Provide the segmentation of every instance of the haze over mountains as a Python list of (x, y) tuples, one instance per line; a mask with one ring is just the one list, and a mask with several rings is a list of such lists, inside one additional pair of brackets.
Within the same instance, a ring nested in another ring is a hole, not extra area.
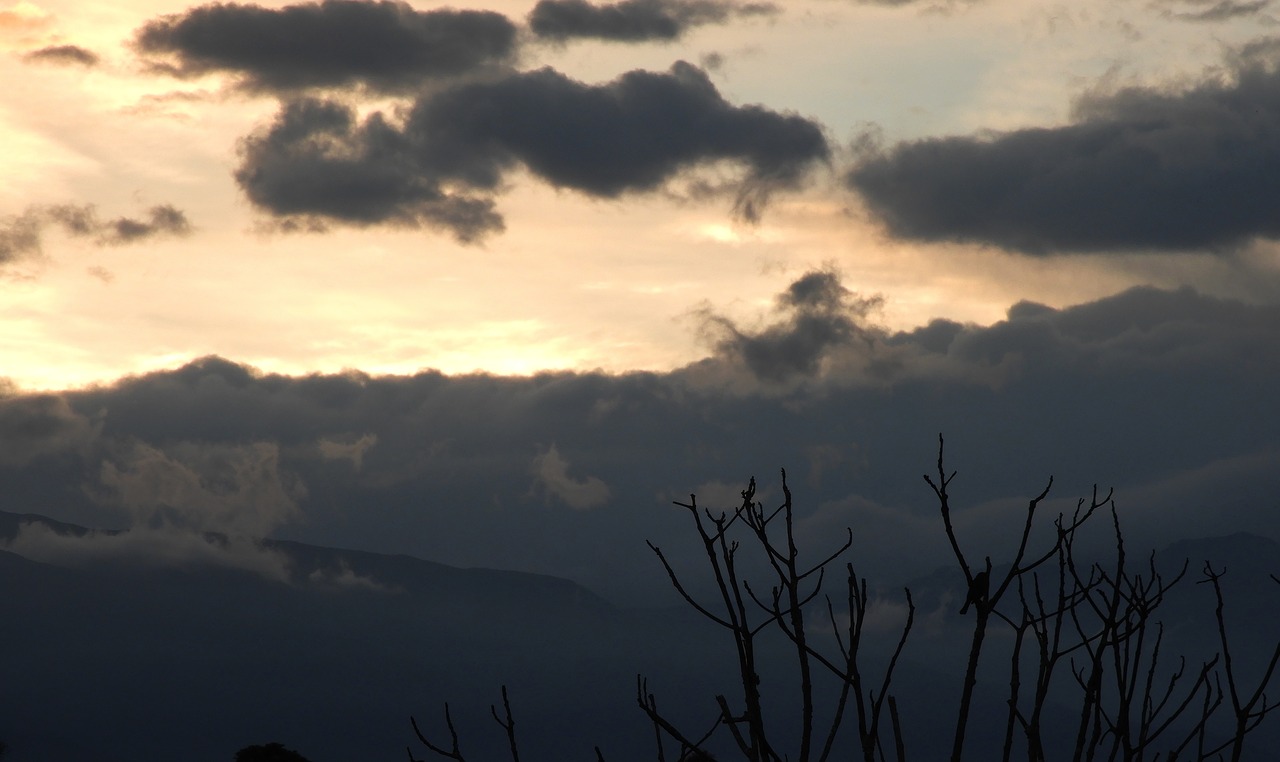
[[(427, 727), (440, 726), (442, 703), (449, 700), (462, 727), (481, 726), (470, 746), (482, 753), (489, 735), (487, 707), (509, 683), (531, 742), (553, 756), (582, 757), (592, 748), (586, 735), (560, 736), (566, 725), (610, 729), (594, 742), (626, 743), (628, 726), (643, 729), (633, 703), (635, 673), (677, 663), (703, 671), (696, 644), (664, 633), (665, 626), (688, 618), (667, 614), (654, 618), (623, 612), (572, 582), (538, 575), (450, 567), (412, 558), (271, 542), (261, 546), (291, 570), (288, 580), (269, 578), (254, 570), (176, 559), (172, 565), (112, 559), (71, 567), (35, 562), (8, 551), (0, 552), (0, 575), (7, 626), (3, 628), (4, 682), (1, 735), (15, 760), (226, 760), (241, 746), (283, 738), (315, 761), (399, 758), (413, 735), (407, 717), (415, 713)], [(0, 535), (10, 544), (20, 530), (80, 534), (86, 530), (36, 517), (0, 513)], [(617, 723), (619, 708), (636, 713), (632, 723)]]
[[(635, 676), (644, 672), (665, 711), (696, 728), (714, 716), (713, 694), (734, 689), (731, 641), (684, 608), (621, 609), (577, 584), (541, 575), (457, 568), (408, 557), (317, 547), (294, 542), (253, 543), (289, 571), (284, 578), (195, 557), (134, 560), (116, 556), (58, 564), (35, 561), (0, 550), (0, 581), (7, 625), (0, 630), (6, 689), (0, 693), (0, 734), (15, 761), (175, 759), (223, 762), (239, 747), (278, 739), (316, 762), (396, 759), (411, 742), (410, 713), (445, 742), (441, 705), (449, 700), (469, 754), (477, 759), (500, 758), (505, 740), (487, 715), (501, 684), (509, 685), (525, 758), (539, 760), (591, 759), (598, 744), (610, 760), (652, 760), (652, 731), (635, 705)], [(950, 723), (967, 620), (956, 615), (956, 570), (944, 569), (911, 583), (922, 616), (894, 688), (903, 698), (905, 721), (918, 728)], [(1226, 559), (1229, 606), (1238, 663), (1255, 665), (1280, 635), (1270, 614), (1280, 593), (1268, 577), (1280, 550), (1274, 542), (1251, 535), (1179, 543), (1161, 554), (1162, 564), (1190, 558), (1194, 569), (1207, 554)], [(1192, 574), (1164, 610), (1174, 645), (1194, 664), (1215, 652), (1211, 599)], [(140, 532), (100, 533), (37, 516), (0, 513), (0, 536), (6, 548), (22, 547), (22, 535), (37, 533), (83, 542)], [(865, 649), (872, 655), (896, 637), (901, 593), (886, 589)], [(778, 702), (789, 696), (791, 660), (779, 649), (764, 676)], [(912, 734), (912, 748), (923, 760), (944, 752), (943, 735)], [(1001, 683), (984, 683), (979, 706), (999, 717)], [(996, 723), (977, 722), (973, 736), (980, 745), (999, 742)], [(207, 534), (198, 540), (226, 553), (238, 540)], [(1280, 735), (1266, 727), (1251, 748), (1264, 749)]]

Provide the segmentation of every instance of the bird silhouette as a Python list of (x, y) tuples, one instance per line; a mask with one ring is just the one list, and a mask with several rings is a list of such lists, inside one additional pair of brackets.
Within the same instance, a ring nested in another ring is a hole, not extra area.
[(984, 570), (977, 573), (971, 580), (965, 602), (959, 613), (963, 615), (968, 611), (970, 605), (974, 604), (985, 603), (987, 599), (989, 591), (989, 575), (988, 571)]

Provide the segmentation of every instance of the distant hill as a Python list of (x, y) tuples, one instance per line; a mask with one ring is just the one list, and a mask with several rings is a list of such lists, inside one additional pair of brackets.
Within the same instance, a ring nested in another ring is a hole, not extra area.
[[(707, 727), (715, 715), (714, 694), (736, 692), (731, 641), (688, 609), (621, 610), (572, 581), (519, 572), (458, 568), (409, 557), (213, 535), (101, 532), (36, 516), (0, 512), (0, 740), (10, 745), (6, 762), (135, 762), (139, 759), (226, 762), (243, 746), (279, 741), (315, 762), (403, 759), (406, 744), (425, 755), (411, 735), (409, 714), (444, 742), (443, 704), (449, 702), (470, 760), (505, 759), (505, 740), (488, 714), (502, 684), (509, 685), (526, 762), (590, 760), (598, 744), (611, 762), (653, 760), (652, 729), (635, 705), (636, 674), (645, 673), (665, 712), (693, 727)], [(1227, 568), (1228, 604), (1239, 661), (1248, 665), (1277, 641), (1280, 623), (1272, 616), (1280, 589), (1267, 575), (1280, 563), (1280, 546), (1264, 537), (1238, 536), (1179, 542), (1157, 555), (1162, 569), (1191, 560), (1180, 594), (1160, 610), (1170, 633), (1169, 655), (1183, 651), (1193, 663), (1215, 652), (1211, 589), (1195, 583), (1205, 557)], [(908, 729), (951, 723), (966, 638), (956, 571), (944, 569), (911, 583), (920, 618), (894, 684)], [(764, 676), (772, 701), (786, 701), (795, 656), (776, 640), (765, 643)], [(988, 679), (979, 684), (978, 712), (1000, 714), (1006, 684)], [(873, 664), (897, 636), (893, 614), (863, 644)], [(945, 734), (912, 734), (909, 750), (917, 760), (944, 753)], [(975, 722), (972, 736), (983, 743), (999, 743), (996, 723)], [(1273, 748), (1280, 740), (1273, 720), (1252, 749)], [(885, 590), (885, 601), (901, 601), (901, 591)], [(2, 548), (24, 548), (39, 561)]]
[[(655, 675), (655, 685), (686, 685), (715, 669), (715, 655), (688, 638), (702, 629), (685, 612), (620, 612), (593, 593), (567, 580), (519, 572), (458, 568), (407, 557), (267, 541), (261, 547), (287, 558), (288, 582), (267, 578), (248, 570), (214, 565), (98, 562), (73, 567), (37, 562), (0, 549), (0, 675), (0, 738), (10, 746), (6, 762), (178, 760), (224, 762), (245, 745), (280, 740), (315, 762), (400, 759), (412, 737), (409, 714), (445, 736), (441, 708), (449, 700), (478, 760), (488, 746), (504, 741), (491, 725), (488, 710), (503, 683), (510, 684), (530, 759), (591, 758), (593, 743), (617, 747), (616, 759), (649, 758), (651, 731), (633, 702), (637, 672)], [(63, 537), (95, 542), (91, 530), (35, 516), (0, 513), (0, 538), (10, 543), (22, 524), (38, 524)], [(591, 741), (581, 728), (603, 728)]]

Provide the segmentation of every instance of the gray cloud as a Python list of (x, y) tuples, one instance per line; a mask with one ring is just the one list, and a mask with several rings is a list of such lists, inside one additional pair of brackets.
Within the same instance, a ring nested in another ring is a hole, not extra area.
[(7, 216), (0, 224), (0, 265), (39, 255), (41, 251), (41, 234), (44, 223), (43, 217), (36, 211), (29, 210), (23, 214)]
[(155, 528), (168, 527), (197, 532), (213, 532), (230, 537), (261, 538), (283, 524), (301, 517), (297, 501), (307, 493), (301, 481), (280, 469), (279, 445), (268, 442), (238, 445), (179, 442), (162, 449), (136, 440), (116, 448), (120, 451), (102, 464), (100, 479), (109, 500), (128, 510), (134, 526)]
[(899, 144), (887, 152), (863, 159), (846, 178), (893, 235), (914, 240), (983, 243), (1032, 254), (1126, 250), (1197, 250), (1230, 248), (1256, 237), (1280, 238), (1280, 219), (1273, 212), (1280, 199), (1280, 76), (1275, 40), (1249, 46), (1229, 63), (1229, 77), (1214, 77), (1182, 90), (1134, 87), (1083, 97), (1076, 105), (1074, 123), (1063, 127), (1026, 129), (986, 136), (936, 138)]
[(549, 448), (535, 457), (532, 466), (535, 479), (534, 486), (559, 499), (566, 505), (576, 510), (588, 510), (607, 503), (610, 497), (610, 491), (607, 485), (599, 478), (592, 476), (577, 480), (568, 474), (569, 463), (559, 452), (554, 443)]
[(326, 220), (358, 225), (390, 224), (448, 229), (461, 241), (472, 241), (504, 227), (491, 199), (445, 189), (446, 174), (434, 172), (416, 158), (412, 139), (377, 112), (359, 124), (352, 109), (336, 102), (304, 99), (287, 103), (268, 128), (246, 138), (241, 145), (242, 162), (234, 177), (252, 202), (282, 219), (287, 228), (322, 229)]
[(289, 91), (303, 88), (363, 85), (382, 91), (419, 90), (426, 80), (462, 74), (488, 65), (504, 63), (514, 52), (517, 29), (506, 17), (494, 12), (444, 9), (418, 12), (405, 2), (358, 2), (354, 0), (324, 0), (270, 9), (258, 5), (231, 3), (208, 4), (153, 20), (137, 31), (135, 45), (141, 53), (154, 57), (169, 56), (174, 61), (152, 60), (155, 68), (184, 78), (219, 71), (240, 75), (242, 87), (259, 91)]
[[(23, 522), (7, 543), (0, 537), (0, 548), (40, 562), (67, 567), (111, 566), (182, 568), (213, 567), (245, 571), (279, 583), (306, 583), (327, 588), (357, 588), (387, 590), (369, 577), (355, 573), (345, 562), (332, 569), (299, 570), (287, 550), (263, 538), (281, 527), (303, 518), (300, 503), (308, 493), (298, 476), (281, 467), (281, 446), (260, 441), (247, 444), (176, 441), (157, 446), (127, 437), (100, 438), (101, 420), (90, 426), (83, 416), (77, 416), (59, 396), (18, 397), (0, 408), (0, 467), (28, 466), (37, 456), (75, 450), (84, 460), (99, 461), (98, 473), (79, 485), (80, 493), (117, 516), (122, 512), (128, 524), (123, 529), (70, 532), (39, 522)], [(369, 434), (336, 454), (329, 446), (336, 443), (322, 439), (316, 453), (322, 462), (344, 457), (358, 463), (361, 453), (373, 445)]]
[(781, 10), (773, 3), (755, 3), (741, 4), (727, 0), (622, 0), (616, 3), (596, 5), (583, 0), (540, 0), (528, 16), (529, 27), (537, 37), (561, 42), (573, 38), (594, 38), (626, 42), (677, 39), (689, 29), (700, 25), (724, 23), (734, 17), (777, 14)]
[(100, 429), (100, 422), (87, 415), (75, 412), (64, 397), (57, 395), (25, 395), (0, 398), (0, 465), (23, 466), (42, 456), (83, 449), (91, 444)]
[(580, 83), (550, 69), (514, 74), (493, 81), (463, 84), (422, 96), (399, 124), (378, 112), (359, 122), (352, 108), (333, 101), (302, 99), (286, 104), (271, 125), (243, 140), (236, 180), (254, 204), (298, 227), (331, 221), (360, 225), (384, 223), (444, 228), (466, 242), (503, 228), (492, 197), (500, 192), (506, 173), (519, 164), (554, 186), (605, 198), (655, 190), (687, 169), (722, 161), (739, 165), (744, 173), (734, 188), (734, 210), (744, 218), (756, 219), (774, 191), (799, 186), (813, 165), (827, 160), (828, 149), (820, 127), (807, 119), (754, 106), (735, 106), (725, 101), (703, 71), (681, 61), (665, 73), (632, 71), (602, 86)]
[(22, 55), (25, 62), (40, 63), (67, 64), (89, 67), (96, 66), (100, 61), (100, 56), (82, 47), (74, 45), (56, 45), (42, 48)]
[(783, 382), (795, 376), (813, 376), (818, 373), (822, 362), (834, 349), (868, 343), (873, 333), (866, 327), (866, 317), (883, 303), (879, 297), (863, 297), (845, 289), (836, 273), (829, 271), (814, 271), (805, 274), (790, 285), (777, 299), (780, 321), (756, 330), (742, 328), (732, 320), (707, 307), (699, 312), (704, 332), (711, 337), (718, 352), (734, 361), (741, 362), (757, 379), (768, 382)]
[(64, 205), (29, 206), (22, 214), (9, 216), (0, 222), (0, 265), (27, 258), (38, 257), (42, 251), (42, 237), (45, 229), (51, 226), (59, 227), (68, 235), (75, 237), (92, 237), (97, 245), (108, 246), (129, 244), (164, 235), (186, 236), (192, 228), (184, 213), (171, 205), (158, 205), (150, 208), (145, 219), (119, 217), (104, 221), (99, 219), (94, 205)]
[(869, 5), (889, 7), (925, 6), (924, 10), (928, 12), (940, 12), (944, 13), (952, 11), (958, 6), (976, 4), (982, 0), (850, 0), (856, 5)]
[(188, 568), (209, 566), (247, 571), (269, 580), (284, 583), (290, 581), (290, 559), (282, 553), (244, 537), (226, 538), (198, 533), (173, 527), (138, 527), (116, 532), (91, 532), (83, 535), (58, 533), (50, 526), (40, 523), (22, 524), (15, 538), (2, 545), (4, 549), (35, 561), (68, 567), (83, 567), (110, 564)]
[(185, 213), (170, 205), (159, 205), (149, 208), (146, 220), (142, 220), (126, 217), (120, 217), (101, 223), (93, 223), (92, 228), (100, 244), (109, 245), (121, 245), (138, 241), (164, 234), (183, 236), (188, 235), (192, 229)]
[(1172, 11), (1165, 11), (1164, 15), (1168, 17), (1186, 21), (1199, 22), (1219, 22), (1247, 16), (1257, 16), (1267, 9), (1270, 4), (1270, 0), (1194, 0), (1183, 0), (1188, 4), (1198, 6), (1208, 6), (1201, 10), (1176, 12)]
[[(990, 327), (943, 321), (898, 333), (868, 325), (859, 299), (830, 272), (818, 271), (781, 283), (775, 307), (757, 326), (735, 326), (746, 341), (789, 330), (798, 314), (810, 314), (837, 325), (838, 340), (750, 367), (737, 345), (670, 373), (542, 373), (531, 377), (339, 374), (292, 377), (262, 373), (217, 357), (60, 395), (68, 408), (48, 412), (68, 432), (34, 436), (48, 454), (28, 459), (16, 443), (0, 466), (0, 486), (10, 511), (34, 511), (88, 526), (113, 526), (124, 511), (140, 526), (168, 525), (403, 553), (457, 565), (509, 568), (571, 577), (611, 596), (654, 600), (670, 593), (643, 540), (677, 548), (688, 528), (670, 502), (697, 490), (700, 505), (723, 508), (753, 474), (770, 501), (778, 496), (776, 469), (787, 466), (803, 524), (818, 536), (854, 522), (859, 565), (883, 580), (932, 570), (948, 552), (920, 474), (933, 468), (939, 431), (946, 433), (950, 464), (961, 472), (953, 486), (957, 525), (982, 538), (1053, 473), (1056, 497), (1067, 509), (1095, 483), (1117, 488), (1136, 552), (1151, 537), (1169, 538), (1169, 526), (1223, 533), (1244, 530), (1280, 537), (1275, 456), (1279, 449), (1280, 307), (1208, 297), (1193, 290), (1136, 289), (1064, 309), (1023, 302)], [(14, 436), (24, 418), (0, 416), (0, 442)], [(8, 404), (51, 405), (21, 394)], [(607, 488), (608, 510), (581, 510), (599, 501)], [(360, 450), (359, 471), (333, 457), (352, 458)], [(782, 384), (758, 373), (791, 373)]]

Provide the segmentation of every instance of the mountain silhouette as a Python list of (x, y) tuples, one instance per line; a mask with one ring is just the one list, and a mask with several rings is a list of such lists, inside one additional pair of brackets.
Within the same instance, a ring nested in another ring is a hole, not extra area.
[[(115, 559), (75, 565), (36, 561), (0, 548), (0, 595), (6, 627), (0, 628), (0, 737), (10, 746), (5, 762), (162, 759), (225, 762), (236, 750), (265, 737), (285, 739), (315, 762), (401, 757), (412, 736), (408, 715), (444, 734), (442, 708), (448, 700), (476, 758), (498, 757), (506, 742), (490, 726), (488, 707), (508, 683), (530, 759), (588, 757), (594, 743), (617, 748), (611, 759), (645, 758), (652, 734), (635, 705), (635, 675), (653, 674), (656, 687), (712, 683), (724, 665), (706, 628), (685, 611), (622, 611), (574, 582), (543, 575), (488, 569), (462, 569), (406, 556), (317, 547), (293, 542), (263, 541), (260, 546), (289, 570), (285, 580), (239, 568), (197, 563), (131, 563)], [(122, 532), (101, 533), (37, 516), (0, 513), (0, 547), (8, 547), (25, 523), (79, 543), (125, 539)], [(671, 708), (694, 700), (677, 692)], [(608, 729), (593, 738), (583, 729)]]

